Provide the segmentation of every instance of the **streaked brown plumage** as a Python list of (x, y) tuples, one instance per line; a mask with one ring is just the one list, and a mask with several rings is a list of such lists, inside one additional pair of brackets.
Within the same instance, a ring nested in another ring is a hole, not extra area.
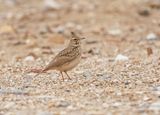
[(68, 76), (67, 71), (71, 70), (72, 69), (76, 66), (77, 66), (80, 61), (81, 57), (81, 40), (85, 38), (81, 38), (78, 36), (73, 32), (71, 32), (72, 37), (71, 38), (70, 42), (67, 48), (66, 48), (57, 54), (53, 60), (41, 71), (36, 75), (34, 76), (38, 76), (40, 73), (45, 72), (49, 70), (56, 70), (60, 71), (60, 72), (62, 76), (63, 81), (64, 79), (62, 71), (63, 72), (66, 74), (69, 79), (71, 79), (69, 75)]

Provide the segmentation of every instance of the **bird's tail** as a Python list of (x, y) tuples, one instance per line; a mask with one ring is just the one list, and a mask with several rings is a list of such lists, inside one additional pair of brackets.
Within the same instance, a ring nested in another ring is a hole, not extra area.
[(46, 71), (50, 68), (46, 67), (43, 69), (34, 76), (35, 77), (36, 77), (42, 73), (46, 72)]

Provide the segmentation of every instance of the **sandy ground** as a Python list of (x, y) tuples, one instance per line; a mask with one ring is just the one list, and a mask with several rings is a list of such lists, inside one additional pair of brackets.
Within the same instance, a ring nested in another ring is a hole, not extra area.
[[(59, 0), (52, 2), (49, 0), (0, 0), (0, 75), (0, 115), (75, 115), (133, 115), (160, 114), (160, 30), (160, 4), (158, 0), (72, 0)], [(75, 69), (69, 72), (73, 80), (68, 80), (62, 81), (58, 71), (50, 71), (33, 78), (35, 73), (27, 72), (33, 69), (43, 68), (56, 54), (66, 46), (70, 38), (70, 31), (74, 31), (78, 34), (87, 38), (82, 43), (83, 54), (81, 62)]]

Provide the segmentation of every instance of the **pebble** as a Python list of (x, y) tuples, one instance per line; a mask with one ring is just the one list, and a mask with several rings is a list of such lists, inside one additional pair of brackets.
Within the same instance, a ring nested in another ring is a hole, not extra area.
[(160, 102), (155, 102), (151, 104), (149, 108), (149, 110), (160, 111)]
[(152, 90), (155, 94), (160, 95), (160, 85), (158, 86), (154, 86), (152, 89)]
[(117, 107), (122, 106), (122, 103), (120, 102), (116, 102), (112, 104), (113, 107)]
[(108, 34), (115, 36), (121, 35), (122, 33), (123, 32), (119, 29), (110, 29), (109, 31), (108, 29)]
[(150, 15), (150, 11), (148, 9), (144, 9), (139, 11), (138, 10), (138, 14), (142, 16), (145, 16), (146, 17)]
[(37, 44), (36, 40), (32, 39), (27, 39), (26, 42), (27, 47), (32, 48), (37, 46)]
[(160, 85), (155, 87), (152, 89), (155, 91), (160, 91)]
[(56, 33), (64, 33), (65, 29), (65, 27), (63, 26), (59, 26), (55, 28), (52, 30)]
[(44, 8), (47, 10), (58, 10), (62, 7), (61, 6), (57, 1), (53, 0), (44, 0)]
[(10, 109), (11, 107), (15, 106), (15, 103), (13, 102), (9, 102), (3, 107), (6, 109)]
[(151, 99), (152, 98), (147, 97), (149, 96), (144, 96), (143, 99), (145, 101), (147, 101)]
[(115, 61), (126, 61), (130, 59), (128, 57), (121, 54), (118, 54), (115, 59)]
[(146, 37), (147, 40), (154, 40), (158, 39), (158, 36), (154, 33), (149, 33)]
[(29, 56), (25, 57), (24, 61), (34, 61), (36, 59), (32, 56)]
[(70, 104), (67, 102), (65, 101), (62, 101), (58, 102), (56, 105), (55, 103), (56, 107), (68, 107)]

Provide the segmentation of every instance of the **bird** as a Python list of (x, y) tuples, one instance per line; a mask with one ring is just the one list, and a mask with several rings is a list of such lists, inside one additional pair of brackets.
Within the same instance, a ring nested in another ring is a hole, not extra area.
[(49, 63), (49, 64), (44, 67), (44, 69), (42, 69), (39, 73), (34, 76), (35, 77), (42, 73), (47, 72), (49, 70), (56, 70), (60, 72), (62, 79), (64, 82), (64, 78), (63, 73), (65, 73), (70, 81), (71, 79), (71, 78), (68, 74), (67, 72), (71, 70), (77, 66), (80, 62), (82, 53), (81, 46), (81, 41), (86, 38), (82, 37), (80, 37), (76, 34), (74, 33), (76, 32), (71, 32), (71, 38), (69, 43), (68, 46), (58, 53)]

